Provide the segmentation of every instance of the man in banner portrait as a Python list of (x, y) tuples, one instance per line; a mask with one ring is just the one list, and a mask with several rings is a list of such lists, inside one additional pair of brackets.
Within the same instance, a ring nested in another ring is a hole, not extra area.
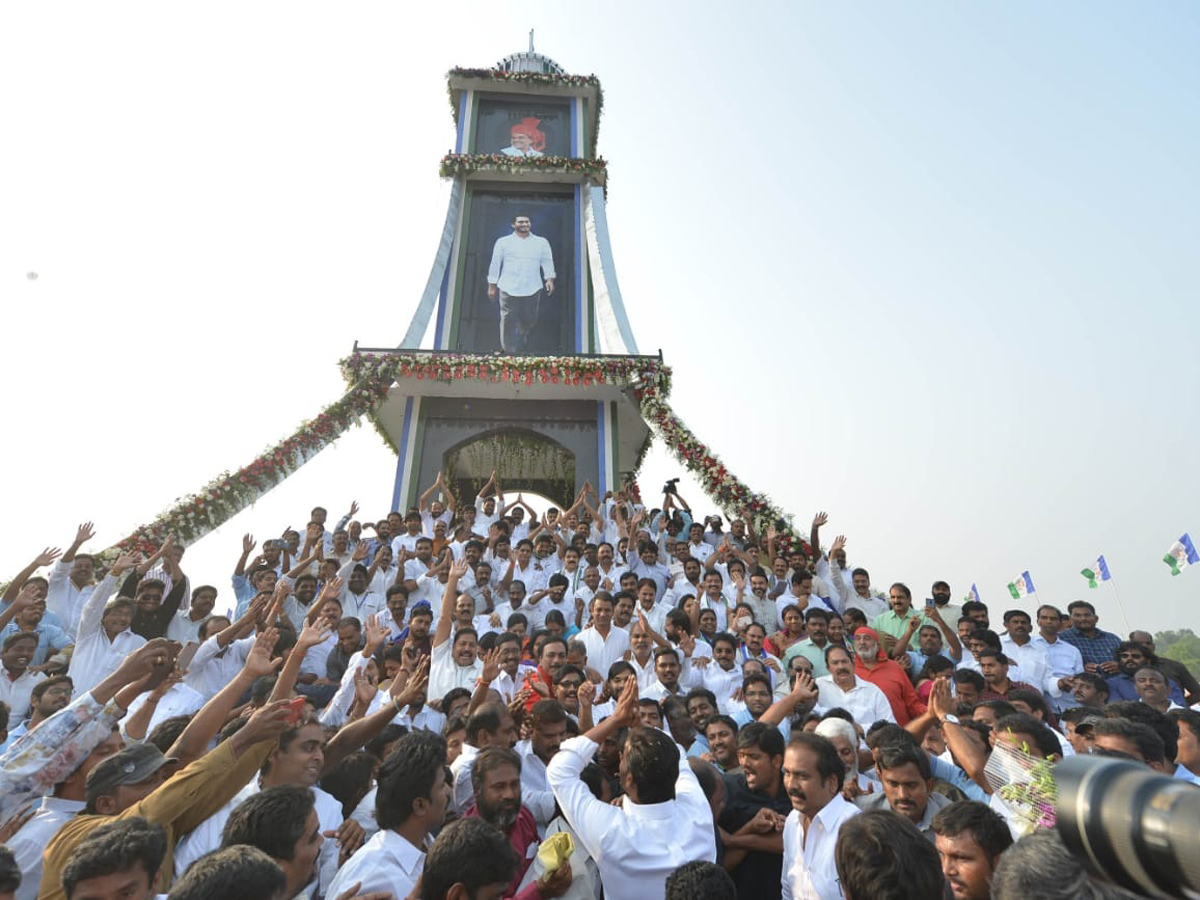
[(495, 243), (487, 276), (489, 301), (499, 299), (501, 347), (505, 352), (514, 354), (526, 352), (530, 333), (536, 325), (542, 291), (548, 296), (553, 294), (556, 274), (550, 244), (545, 238), (532, 234), (531, 218), (519, 212), (512, 220), (513, 234), (499, 238)]
[(540, 119), (533, 117), (525, 117), (517, 124), (511, 127), (511, 144), (500, 151), (503, 155), (534, 158), (543, 156), (546, 140), (546, 134), (540, 130)]

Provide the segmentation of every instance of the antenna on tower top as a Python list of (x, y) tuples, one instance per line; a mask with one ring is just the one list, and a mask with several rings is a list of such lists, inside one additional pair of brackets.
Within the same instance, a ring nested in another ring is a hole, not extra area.
[(532, 53), (534, 52), (534, 29), (531, 29), (529, 33), (529, 52)]

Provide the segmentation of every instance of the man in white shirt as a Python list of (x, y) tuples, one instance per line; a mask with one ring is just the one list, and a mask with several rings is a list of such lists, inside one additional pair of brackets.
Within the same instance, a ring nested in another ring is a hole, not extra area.
[(92, 522), (88, 522), (79, 526), (75, 540), (53, 565), (48, 580), (46, 599), (47, 609), (58, 618), (60, 626), (73, 635), (78, 629), (82, 609), (94, 589), (94, 564), (92, 555), (77, 552), (83, 543), (92, 538), (94, 534)]
[(1020, 668), (1026, 682), (1033, 685), (1040, 691), (1048, 693), (1054, 680), (1050, 668), (1047, 654), (1044, 648), (1034, 643), (1031, 638), (1032, 626), (1030, 616), (1024, 610), (1009, 610), (1004, 613), (1003, 619), (1006, 633), (1000, 636), (1001, 649), (1014, 665)]
[(372, 837), (343, 865), (325, 891), (326, 897), (338, 897), (357, 884), (356, 895), (380, 892), (407, 898), (421, 876), (431, 830), (441, 828), (450, 799), (450, 788), (444, 776), (445, 744), (440, 736), (416, 730), (402, 737), (380, 769), (377, 778), (376, 818), (380, 831)]
[(842, 824), (859, 813), (858, 808), (844, 799), (841, 792), (845, 770), (835, 747), (828, 739), (811, 733), (800, 732), (792, 736), (785, 751), (783, 770), (784, 785), (793, 807), (783, 826), (782, 900), (843, 900), (835, 862), (835, 851), (838, 833)]
[(466, 726), (466, 737), (460, 754), (450, 767), (452, 779), (451, 808), (461, 816), (474, 802), (472, 775), (474, 761), (480, 751), (490, 746), (499, 746), (511, 749), (516, 743), (517, 733), (513, 719), (506, 706), (499, 703), (487, 702), (478, 707), (469, 717)]
[(115, 671), (125, 657), (145, 644), (147, 640), (130, 629), (135, 609), (133, 600), (119, 597), (108, 603), (122, 575), (135, 564), (136, 558), (131, 555), (123, 555), (117, 559), (108, 575), (95, 589), (83, 607), (73, 655), (69, 670), (77, 696), (86, 692)]
[(495, 242), (487, 275), (489, 300), (500, 300), (500, 335), (502, 349), (509, 354), (525, 352), (530, 334), (537, 322), (543, 288), (547, 297), (554, 294), (556, 276), (551, 248), (547, 239), (532, 234), (531, 217), (518, 213), (512, 220), (513, 234), (500, 238)]
[(5, 636), (0, 654), (0, 700), (8, 705), (13, 726), (29, 712), (31, 694), (35, 685), (46, 678), (45, 673), (31, 671), (30, 666), (37, 648), (38, 640), (36, 634), (16, 632)]
[(203, 585), (193, 590), (190, 604), (188, 608), (177, 612), (170, 620), (165, 635), (168, 639), (183, 645), (200, 642), (199, 627), (211, 618), (218, 594), (217, 589), (209, 585)]
[(853, 663), (847, 650), (839, 646), (829, 646), (826, 651), (826, 666), (831, 674), (816, 679), (819, 693), (818, 705), (825, 710), (839, 707), (847, 710), (864, 729), (879, 720), (896, 722), (890, 703), (881, 689), (868, 681), (856, 678)]
[(461, 687), (473, 690), (477, 678), (481, 675), (483, 664), (477, 657), (478, 637), (474, 628), (460, 628), (451, 639), (451, 629), (454, 624), (454, 611), (458, 596), (458, 582), (468, 570), (468, 561), (464, 559), (455, 563), (451, 568), (443, 594), (442, 607), (432, 642), (431, 665), (428, 692), (429, 696), (439, 698), (454, 687)]
[(613, 663), (623, 658), (626, 651), (630, 649), (630, 638), (628, 632), (613, 625), (614, 606), (613, 598), (605, 592), (600, 592), (593, 596), (590, 609), (592, 622), (576, 636), (585, 645), (590, 666), (602, 673), (607, 673)]
[(1038, 633), (1030, 640), (1034, 645), (1044, 651), (1050, 671), (1049, 679), (1048, 700), (1057, 713), (1075, 705), (1073, 695), (1073, 677), (1085, 671), (1081, 652), (1078, 648), (1060, 638), (1058, 630), (1061, 614), (1055, 606), (1043, 605), (1036, 610)]
[(518, 742), (514, 748), (522, 760), (520, 777), (522, 786), (521, 802), (532, 814), (542, 835), (555, 814), (555, 800), (547, 780), (547, 766), (558, 752), (567, 732), (567, 713), (556, 700), (544, 699), (535, 704), (531, 711), (532, 726), (530, 739)]
[[(546, 769), (548, 781), (564, 817), (597, 865), (606, 897), (654, 900), (665, 896), (665, 880), (679, 865), (692, 860), (716, 861), (716, 839), (711, 808), (686, 759), (671, 737), (656, 729), (640, 727), (637, 680), (628, 678), (613, 714), (582, 736), (565, 741)], [(631, 728), (622, 752), (621, 779), (625, 795), (621, 808), (597, 800), (579, 776), (603, 742), (616, 736), (622, 728)]]

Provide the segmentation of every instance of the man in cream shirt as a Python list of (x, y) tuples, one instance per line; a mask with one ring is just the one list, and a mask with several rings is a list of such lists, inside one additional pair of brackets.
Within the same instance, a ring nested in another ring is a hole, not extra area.
[(783, 781), (793, 809), (786, 819), (783, 829), (783, 857), (781, 879), (781, 900), (841, 900), (842, 894), (835, 862), (835, 851), (838, 833), (842, 824), (859, 813), (858, 808), (844, 799), (841, 793), (845, 769), (832, 742), (815, 734), (801, 732), (792, 735), (785, 751), (783, 769)]

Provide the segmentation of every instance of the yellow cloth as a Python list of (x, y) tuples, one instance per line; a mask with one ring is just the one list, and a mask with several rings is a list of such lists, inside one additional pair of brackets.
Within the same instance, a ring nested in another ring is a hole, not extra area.
[(540, 844), (537, 856), (547, 875), (556, 871), (571, 855), (574, 851), (574, 844), (570, 834), (566, 832), (559, 832), (549, 836)]

